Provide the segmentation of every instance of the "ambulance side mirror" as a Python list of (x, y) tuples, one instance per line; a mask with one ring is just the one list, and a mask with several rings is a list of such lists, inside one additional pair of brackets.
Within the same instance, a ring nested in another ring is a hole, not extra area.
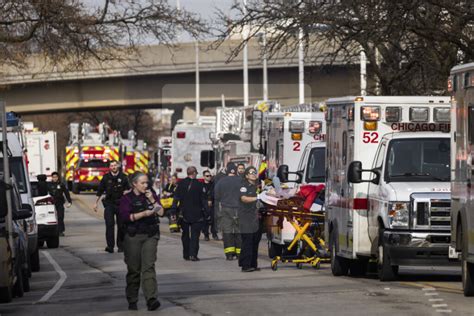
[(288, 165), (280, 165), (277, 171), (277, 176), (282, 183), (288, 182), (288, 180), (289, 170)]
[[(362, 169), (362, 163), (359, 161), (354, 161), (350, 163), (348, 170), (348, 182), (351, 183), (355, 183), (370, 182), (374, 184), (379, 184), (380, 180), (380, 171), (376, 169), (370, 169), (366, 170)], [(362, 177), (362, 173), (364, 172), (370, 172), (375, 175), (374, 176), (371, 180), (363, 180)]]
[(361, 183), (362, 181), (362, 163), (359, 161), (354, 161), (350, 163), (348, 170), (348, 179), (349, 183)]

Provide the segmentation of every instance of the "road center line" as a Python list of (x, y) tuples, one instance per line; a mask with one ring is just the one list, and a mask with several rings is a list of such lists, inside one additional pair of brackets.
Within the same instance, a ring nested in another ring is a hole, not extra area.
[(445, 300), (441, 298), (440, 298), (433, 298), (428, 300), (431, 302), (440, 302)]
[(38, 301), (35, 303), (43, 303), (48, 301), (61, 287), (66, 280), (67, 278), (67, 274), (63, 271), (59, 265), (49, 253), (49, 252), (45, 251), (41, 251), (42, 254), (47, 258), (50, 263), (54, 268), (59, 275), (60, 277), (52, 289), (51, 289)]

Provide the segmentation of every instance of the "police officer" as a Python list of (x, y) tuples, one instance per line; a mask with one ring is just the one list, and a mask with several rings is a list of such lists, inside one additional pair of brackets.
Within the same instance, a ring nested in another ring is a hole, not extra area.
[(93, 207), (95, 212), (97, 212), (98, 204), (105, 192), (105, 197), (102, 201), (104, 208), (104, 216), (106, 228), (106, 238), (107, 246), (105, 249), (106, 252), (113, 253), (115, 244), (115, 224), (117, 221), (117, 242), (118, 252), (123, 252), (122, 241), (123, 243), (123, 233), (122, 224), (119, 216), (118, 215), (118, 210), (119, 202), (125, 191), (129, 190), (129, 183), (126, 175), (121, 172), (119, 162), (112, 160), (109, 164), (110, 172), (104, 175), (99, 185), (97, 193), (97, 199)]
[(172, 210), (173, 218), (179, 215), (182, 232), (183, 258), (187, 261), (200, 261), (198, 256), (199, 246), (199, 237), (205, 221), (209, 219), (208, 202), (205, 188), (202, 183), (196, 179), (197, 173), (197, 169), (192, 166), (187, 168), (187, 178), (179, 182), (175, 192)]
[(218, 237), (215, 223), (214, 204), (213, 192), (214, 188), (214, 184), (211, 173), (208, 169), (203, 172), (204, 181), (203, 184), (206, 191), (206, 196), (208, 201), (208, 205), (210, 220), (205, 222), (203, 229), (204, 236), (206, 241), (209, 241), (209, 231), (210, 231), (214, 240), (218, 240)]
[(245, 179), (245, 173), (244, 175), (246, 167), (245, 166), (243, 163), (239, 163), (237, 166), (237, 172), (239, 176), (243, 179)]
[(242, 272), (250, 272), (259, 270), (257, 265), (258, 251), (258, 246), (260, 241), (259, 220), (257, 206), (258, 195), (257, 194), (257, 184), (258, 174), (256, 168), (252, 166), (245, 169), (244, 174), (245, 178), (240, 189), (240, 198), (241, 204), (239, 210), (239, 224), (242, 241), (242, 249), (239, 264), (242, 268)]
[(129, 310), (138, 310), (137, 306), (140, 284), (147, 302), (148, 311), (156, 310), (161, 305), (157, 298), (157, 287), (155, 265), (157, 257), (157, 250), (158, 240), (160, 239), (159, 220), (158, 216), (164, 216), (164, 210), (160, 205), (157, 195), (148, 188), (148, 176), (140, 172), (136, 172), (131, 177), (132, 191), (124, 195), (120, 200), (119, 214), (122, 222), (125, 224), (124, 249), (124, 260), (127, 265), (126, 285), (126, 295), (129, 306)]
[(240, 255), (241, 241), (238, 220), (238, 210), (240, 206), (240, 190), (242, 182), (242, 178), (237, 175), (237, 168), (234, 163), (230, 162), (226, 166), (227, 175), (218, 181), (215, 187), (214, 194), (215, 201), (218, 208), (216, 211), (218, 227), (222, 230), (223, 235), (224, 253), (227, 260), (232, 260)]
[(60, 180), (58, 172), (55, 171), (51, 174), (52, 180), (48, 185), (49, 194), (53, 197), (55, 206), (57, 212), (58, 220), (58, 228), (60, 236), (64, 236), (65, 227), (64, 222), (65, 209), (64, 207), (65, 199), (68, 202), (66, 206), (67, 208), (71, 208), (72, 202), (69, 191), (66, 187)]

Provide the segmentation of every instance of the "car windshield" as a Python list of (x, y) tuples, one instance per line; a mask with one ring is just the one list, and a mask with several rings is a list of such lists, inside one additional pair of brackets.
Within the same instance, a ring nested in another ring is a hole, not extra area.
[(108, 164), (110, 164), (106, 161), (100, 160), (82, 160), (81, 162), (80, 160), (79, 167), (82, 168), (108, 168)]
[(306, 177), (306, 183), (325, 183), (325, 148), (320, 147), (311, 149), (310, 155), (308, 161)]
[(445, 138), (441, 139), (427, 138), (429, 139), (415, 139), (393, 140), (390, 144), (387, 156), (386, 179), (387, 182), (431, 182), (433, 181), (450, 182), (450, 140)]
[[(14, 175), (17, 182), (17, 186), (20, 193), (26, 193), (28, 192), (27, 185), (23, 161), (22, 157), (12, 157), (9, 159), (10, 163), (10, 169), (12, 174)], [(3, 172), (3, 158), (0, 158), (0, 172), (4, 173)]]

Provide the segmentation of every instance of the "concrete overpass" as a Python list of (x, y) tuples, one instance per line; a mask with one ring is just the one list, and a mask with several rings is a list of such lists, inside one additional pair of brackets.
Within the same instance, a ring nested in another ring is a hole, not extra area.
[[(86, 69), (79, 71), (47, 66), (39, 59), (32, 59), (30, 68), (19, 70), (5, 65), (0, 68), (1, 75), (0, 84), (5, 88), (1, 95), (6, 101), (8, 109), (23, 113), (36, 113), (70, 111), (82, 111), (138, 107), (143, 108), (175, 108), (179, 111), (186, 105), (194, 106), (195, 98), (195, 43), (183, 43), (176, 47), (156, 46), (140, 47), (138, 54), (130, 57), (127, 61), (108, 62), (101, 65), (91, 61)], [(202, 43), (200, 49), (201, 108), (212, 107), (221, 105), (221, 94), (225, 96), (227, 106), (242, 104), (242, 54), (238, 55), (234, 60), (227, 62), (229, 54), (237, 42), (227, 41), (217, 50), (208, 48), (209, 43)], [(359, 93), (359, 65), (344, 65), (341, 59), (329, 66), (314, 66), (322, 63), (322, 59), (306, 66), (306, 102), (315, 102), (329, 97)], [(297, 60), (295, 56), (275, 58), (269, 62), (269, 95), (271, 99), (278, 100), (284, 104), (296, 104), (298, 100), (298, 77)], [(260, 49), (258, 42), (252, 41), (249, 45), (249, 81), (251, 102), (262, 99), (262, 63), (259, 55)]]

